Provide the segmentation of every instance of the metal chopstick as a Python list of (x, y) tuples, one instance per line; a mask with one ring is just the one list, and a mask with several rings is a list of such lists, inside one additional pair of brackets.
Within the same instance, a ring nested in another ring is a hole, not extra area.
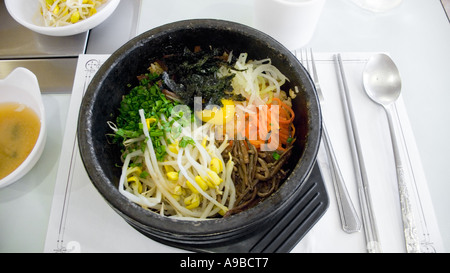
[[(353, 233), (361, 230), (361, 223), (347, 189), (334, 152), (325, 122), (324, 120), (322, 125), (323, 131), (323, 136), (322, 140), (326, 150), (336, 195), (338, 207), (342, 228), (347, 233)], [(325, 99), (322, 92), (317, 72), (314, 56), (311, 48), (310, 51), (310, 58), (308, 58), (308, 51), (305, 49), (305, 60), (302, 49), (300, 58), (303, 64), (307, 66), (307, 70), (313, 75), (313, 79), (315, 83), (321, 106), (323, 107), (325, 103)]]
[(346, 121), (347, 131), (349, 135), (350, 144), (357, 181), (360, 204), (362, 212), (362, 217), (367, 250), (371, 253), (378, 253), (382, 252), (381, 245), (379, 241), (377, 228), (372, 206), (372, 202), (369, 189), (367, 174), (365, 168), (364, 159), (361, 152), (361, 146), (358, 131), (355, 125), (355, 121), (352, 104), (349, 98), (349, 92), (344, 69), (342, 59), (340, 53), (334, 56), (337, 66), (338, 79), (341, 83), (341, 94), (344, 105), (344, 110)]

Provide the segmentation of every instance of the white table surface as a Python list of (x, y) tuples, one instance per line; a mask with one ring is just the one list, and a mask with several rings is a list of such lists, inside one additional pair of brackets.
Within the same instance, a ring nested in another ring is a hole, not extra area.
[[(446, 144), (450, 136), (450, 108), (447, 104), (450, 100), (450, 24), (439, 0), (406, 0), (399, 8), (384, 14), (374, 14), (360, 9), (352, 4), (350, 0), (328, 0), (325, 7), (315, 35), (309, 45), (317, 52), (389, 52), (399, 67), (403, 81), (403, 96), (422, 161), (446, 252), (450, 252), (450, 217), (448, 217), (450, 185), (450, 169), (447, 164), (450, 160), (450, 145)], [(64, 131), (70, 98), (69, 94), (43, 95), (47, 113), (48, 131), (47, 144), (41, 159), (30, 173), (16, 183), (0, 190), (0, 252), (43, 252)], [(225, 19), (253, 26), (252, 7), (257, 0), (169, 0), (165, 1), (143, 0), (137, 34), (157, 26), (174, 21), (191, 18), (210, 18)]]

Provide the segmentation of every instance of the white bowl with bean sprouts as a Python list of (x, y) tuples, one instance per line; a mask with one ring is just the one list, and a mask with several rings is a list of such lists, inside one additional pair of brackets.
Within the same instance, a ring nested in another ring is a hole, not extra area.
[(79, 34), (87, 31), (97, 26), (105, 21), (115, 10), (120, 2), (120, 0), (30, 0), (5, 0), (6, 7), (10, 15), (21, 25), (35, 32), (50, 36), (69, 36)]

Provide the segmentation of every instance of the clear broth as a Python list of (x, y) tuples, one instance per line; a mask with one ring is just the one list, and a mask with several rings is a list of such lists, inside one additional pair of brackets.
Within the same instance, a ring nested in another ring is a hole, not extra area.
[(16, 103), (0, 103), (0, 179), (2, 179), (10, 174), (21, 165), (32, 151), (37, 141), (40, 131), (41, 124), (38, 115), (30, 108), (22, 104)]

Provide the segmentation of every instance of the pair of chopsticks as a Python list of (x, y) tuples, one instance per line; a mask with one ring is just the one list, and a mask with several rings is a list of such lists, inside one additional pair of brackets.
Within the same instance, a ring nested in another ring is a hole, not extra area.
[(360, 144), (358, 131), (355, 125), (356, 123), (351, 102), (348, 98), (350, 97), (341, 55), (337, 54), (335, 57), (337, 68), (338, 78), (340, 79), (342, 92), (341, 93), (344, 105), (344, 112), (346, 120), (347, 131), (350, 137), (350, 143), (353, 160), (358, 186), (358, 193), (362, 214), (362, 218), (366, 243), (366, 247), (369, 253), (378, 253), (382, 252), (381, 246), (378, 237), (378, 232), (375, 217), (372, 206), (372, 202), (368, 182), (367, 174), (365, 168), (364, 159), (361, 152), (361, 144)]

